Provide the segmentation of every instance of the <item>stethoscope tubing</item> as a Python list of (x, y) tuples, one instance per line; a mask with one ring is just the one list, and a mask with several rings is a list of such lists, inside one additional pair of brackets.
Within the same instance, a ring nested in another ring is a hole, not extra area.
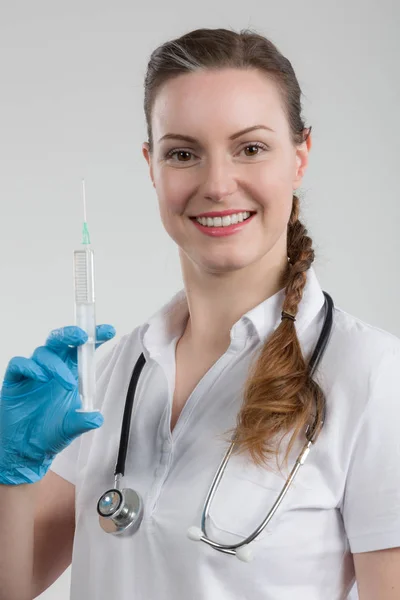
[[(121, 488), (120, 482), (125, 472), (125, 464), (129, 439), (130, 425), (135, 394), (139, 378), (146, 361), (142, 352), (134, 367), (126, 396), (117, 462), (114, 473), (115, 481), (115, 488), (109, 490), (100, 497), (97, 507), (101, 527), (108, 533), (119, 535), (128, 530), (135, 532), (140, 525), (143, 516), (143, 503), (139, 494), (133, 490)], [(201, 517), (201, 529), (191, 527), (188, 534), (191, 539), (204, 542), (218, 551), (235, 555), (242, 560), (251, 560), (249, 552), (243, 552), (239, 555), (236, 551), (254, 541), (269, 523), (285, 496), (299, 469), (303, 465), (325, 422), (326, 404), (324, 397), (322, 414), (316, 413), (312, 426), (308, 426), (305, 434), (307, 440), (300, 453), (279, 495), (262, 523), (247, 537), (239, 543), (231, 544), (221, 544), (208, 537), (206, 529), (206, 523), (209, 516), (209, 510), (235, 445), (234, 437), (215, 474), (207, 494)], [(333, 302), (329, 294), (323, 291), (325, 298), (325, 305), (326, 314), (323, 326), (314, 351), (308, 366), (310, 376), (312, 376), (321, 360), (330, 337), (333, 323)], [(119, 504), (115, 511), (112, 507), (109, 514), (104, 512), (107, 508), (107, 503), (113, 502), (118, 498)]]
[[(325, 420), (326, 409), (325, 407), (326, 403), (324, 398), (324, 407), (322, 415), (316, 414), (314, 422), (309, 433), (310, 428), (308, 427), (306, 432), (307, 440), (300, 453), (282, 489), (272, 507), (263, 521), (250, 535), (240, 542), (233, 544), (222, 544), (211, 539), (207, 534), (206, 523), (209, 516), (209, 509), (212, 501), (216, 493), (230, 457), (235, 445), (235, 440), (233, 439), (229, 448), (222, 460), (210, 486), (204, 506), (201, 518), (201, 527), (202, 535), (199, 540), (209, 545), (218, 551), (234, 555), (236, 550), (251, 543), (265, 528), (271, 520), (286, 494), (294, 479), (299, 469), (304, 463), (312, 447), (319, 435)], [(310, 376), (312, 376), (320, 362), (324, 353), (331, 334), (333, 319), (333, 299), (324, 291), (326, 315), (322, 329), (314, 351), (308, 366)]]

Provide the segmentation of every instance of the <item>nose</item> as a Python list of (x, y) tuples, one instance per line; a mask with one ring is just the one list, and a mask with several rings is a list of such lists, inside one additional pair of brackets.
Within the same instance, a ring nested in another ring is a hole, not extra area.
[(219, 156), (221, 157), (214, 157), (205, 169), (204, 175), (203, 192), (205, 198), (215, 201), (219, 201), (224, 198), (236, 192), (238, 186), (235, 177), (235, 166), (229, 160), (227, 157)]

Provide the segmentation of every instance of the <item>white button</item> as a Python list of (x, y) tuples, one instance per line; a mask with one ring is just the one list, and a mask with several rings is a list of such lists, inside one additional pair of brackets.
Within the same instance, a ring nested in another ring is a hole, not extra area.
[(169, 440), (165, 440), (163, 444), (163, 452), (169, 452), (170, 450), (171, 445)]

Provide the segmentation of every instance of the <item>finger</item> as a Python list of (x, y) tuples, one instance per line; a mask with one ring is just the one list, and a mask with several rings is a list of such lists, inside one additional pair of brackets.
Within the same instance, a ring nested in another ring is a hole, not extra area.
[[(64, 359), (69, 352), (72, 346), (78, 346), (83, 344), (87, 341), (88, 337), (87, 333), (82, 329), (76, 326), (69, 326), (57, 329), (56, 329), (51, 332), (48, 337), (45, 345), (50, 348)], [(96, 343), (95, 347), (97, 348), (105, 342), (111, 339), (115, 336), (116, 332), (115, 328), (111, 325), (107, 324), (103, 324), (96, 327)]]
[(72, 390), (78, 385), (77, 381), (73, 374), (62, 359), (54, 352), (46, 346), (42, 346), (35, 349), (32, 358), (48, 375), (54, 379), (67, 390)]
[[(112, 325), (105, 324), (96, 326), (96, 340), (95, 349), (96, 349), (114, 337), (116, 332), (114, 327)], [(62, 350), (58, 347), (56, 347), (55, 351), (60, 357), (64, 361), (68, 360), (71, 364), (76, 365), (78, 360), (77, 355), (77, 347), (68, 347)], [(51, 350), (53, 348), (53, 344), (51, 342), (50, 346)]]
[[(65, 362), (69, 361), (73, 365), (77, 366), (77, 345), (79, 346), (86, 342), (88, 338), (87, 332), (76, 326), (69, 326), (53, 330), (49, 335), (46, 342), (46, 346), (56, 354)], [(103, 324), (96, 327), (96, 340), (95, 349), (114, 337), (116, 332), (114, 326), (107, 324)]]
[(87, 333), (82, 329), (76, 326), (66, 326), (51, 331), (46, 340), (45, 346), (57, 353), (64, 352), (71, 346), (78, 346), (83, 344), (87, 341), (88, 337)]
[(104, 343), (110, 340), (115, 337), (116, 332), (115, 328), (111, 325), (107, 324), (103, 324), (96, 327), (96, 346), (95, 344), (96, 349)]
[(4, 383), (7, 385), (18, 383), (26, 378), (42, 382), (47, 382), (49, 378), (48, 374), (34, 360), (18, 356), (13, 358), (9, 361), (4, 378)]
[(79, 435), (92, 429), (100, 427), (104, 421), (104, 416), (99, 412), (78, 412), (75, 411), (67, 413), (63, 423), (65, 435), (73, 439)]

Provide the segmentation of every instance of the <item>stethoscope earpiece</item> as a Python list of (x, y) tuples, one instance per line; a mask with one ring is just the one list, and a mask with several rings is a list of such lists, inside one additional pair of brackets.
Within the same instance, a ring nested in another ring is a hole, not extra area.
[(246, 544), (246, 545), (240, 547), (236, 549), (236, 557), (243, 562), (250, 562), (253, 560), (254, 556), (252, 550), (248, 547), (250, 546)]
[[(245, 544), (245, 545), (234, 548), (232, 548), (232, 552), (237, 558), (243, 562), (250, 562), (253, 560), (254, 556), (249, 544)], [(191, 526), (187, 532), (187, 536), (190, 540), (195, 541), (209, 541), (205, 534), (200, 528), (196, 526)]]
[(97, 510), (100, 525), (105, 532), (117, 535), (127, 532), (130, 534), (134, 533), (140, 526), (143, 516), (143, 503), (139, 494), (132, 489), (126, 488), (121, 490), (114, 488), (105, 492), (98, 501)]
[(201, 529), (197, 526), (193, 526), (189, 528), (187, 532), (187, 536), (190, 540), (195, 541), (201, 541), (202, 536), (203, 538), (203, 533)]

